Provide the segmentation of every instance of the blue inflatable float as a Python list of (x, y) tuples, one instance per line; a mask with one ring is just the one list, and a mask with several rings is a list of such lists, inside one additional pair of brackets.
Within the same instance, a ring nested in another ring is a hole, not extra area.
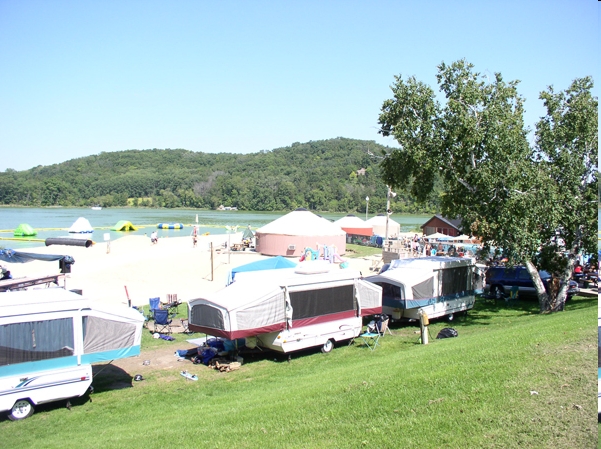
[(158, 229), (183, 229), (184, 227), (185, 226), (181, 223), (160, 223), (157, 225)]

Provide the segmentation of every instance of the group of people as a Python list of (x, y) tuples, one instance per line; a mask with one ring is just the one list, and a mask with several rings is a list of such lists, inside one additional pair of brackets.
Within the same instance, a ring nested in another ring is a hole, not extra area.
[(578, 260), (575, 263), (572, 277), (574, 280), (579, 282), (587, 280), (592, 282), (594, 284), (598, 284), (598, 272), (597, 267), (595, 263), (588, 263), (584, 265)]
[(416, 233), (413, 238), (408, 242), (406, 243), (406, 247), (408, 246), (412, 253), (415, 257), (424, 256), (429, 256), (444, 255), (452, 257), (463, 257), (464, 255), (462, 248), (458, 248), (452, 244), (445, 248), (442, 242), (430, 242), (428, 238), (424, 237), (419, 237)]

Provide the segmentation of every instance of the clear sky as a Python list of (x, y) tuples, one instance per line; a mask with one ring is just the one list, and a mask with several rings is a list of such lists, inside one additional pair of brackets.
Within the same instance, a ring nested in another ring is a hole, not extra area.
[(131, 149), (176, 148), (205, 152), (248, 153), (288, 146), (295, 142), (344, 137), (369, 140), (395, 147), (395, 140), (377, 135), (379, 110), (384, 100), (390, 97), (394, 75), (415, 76), (438, 91), (435, 77), (438, 64), (464, 58), (483, 74), (501, 73), (506, 81), (521, 80), (519, 91), (526, 99), (526, 124), (532, 127), (545, 110), (537, 95), (549, 85), (563, 91), (576, 77), (593, 76), (599, 93), (600, 3), (594, 0), (522, 0), (488, 1), (318, 0), (312, 1), (118, 0), (0, 0), (0, 172), (8, 168), (22, 170), (95, 154)]

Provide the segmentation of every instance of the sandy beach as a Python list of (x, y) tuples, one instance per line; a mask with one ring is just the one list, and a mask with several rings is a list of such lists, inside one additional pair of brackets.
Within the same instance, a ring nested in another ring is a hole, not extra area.
[[(127, 304), (126, 287), (133, 306), (147, 305), (149, 297), (160, 297), (164, 303), (168, 294), (177, 294), (179, 300), (186, 302), (208, 292), (213, 292), (224, 288), (230, 270), (235, 267), (268, 257), (252, 251), (226, 251), (222, 245), (228, 241), (228, 235), (208, 235), (199, 237), (197, 246), (193, 247), (191, 237), (161, 238), (156, 245), (152, 245), (148, 236), (124, 236), (111, 242), (107, 253), (107, 242), (98, 242), (88, 248), (76, 246), (54, 245), (23, 250), (28, 253), (70, 255), (75, 261), (65, 279), (66, 288), (82, 290), (83, 296), (108, 303)], [(33, 261), (25, 264), (3, 263), (11, 272), (14, 278), (59, 274), (59, 262)], [(364, 275), (371, 274), (372, 258), (345, 258), (349, 263), (349, 268), (359, 269)], [(230, 243), (242, 241), (242, 234), (230, 234)], [(211, 242), (214, 249), (212, 259), (210, 248)]]

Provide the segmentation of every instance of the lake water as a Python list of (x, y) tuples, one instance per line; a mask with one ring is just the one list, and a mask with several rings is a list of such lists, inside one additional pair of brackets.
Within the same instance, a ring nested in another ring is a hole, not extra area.
[[(2, 207), (0, 211), (0, 247), (15, 249), (39, 246), (44, 246), (45, 238), (58, 237), (74, 237), (67, 231), (80, 216), (86, 218), (94, 229), (90, 239), (99, 242), (103, 241), (106, 233), (110, 234), (111, 241), (126, 235), (148, 235), (156, 229), (158, 223), (184, 223), (184, 229), (174, 230), (158, 229), (159, 237), (178, 236), (189, 236), (198, 216), (199, 233), (227, 234), (227, 226), (238, 226), (239, 233), (249, 225), (255, 230), (286, 214), (281, 212), (214, 211), (187, 209), (104, 208), (100, 210), (93, 210), (89, 208), (36, 208)], [(390, 217), (401, 225), (401, 232), (417, 231), (432, 215), (396, 215)], [(15, 238), (12, 233), (22, 222), (31, 225), (38, 233), (34, 238)], [(133, 225), (139, 228), (137, 231), (121, 232), (109, 230), (120, 220), (130, 221)], [(333, 221), (347, 215), (342, 213), (336, 214), (323, 213), (322, 216)], [(366, 217), (359, 215), (362, 219)]]

